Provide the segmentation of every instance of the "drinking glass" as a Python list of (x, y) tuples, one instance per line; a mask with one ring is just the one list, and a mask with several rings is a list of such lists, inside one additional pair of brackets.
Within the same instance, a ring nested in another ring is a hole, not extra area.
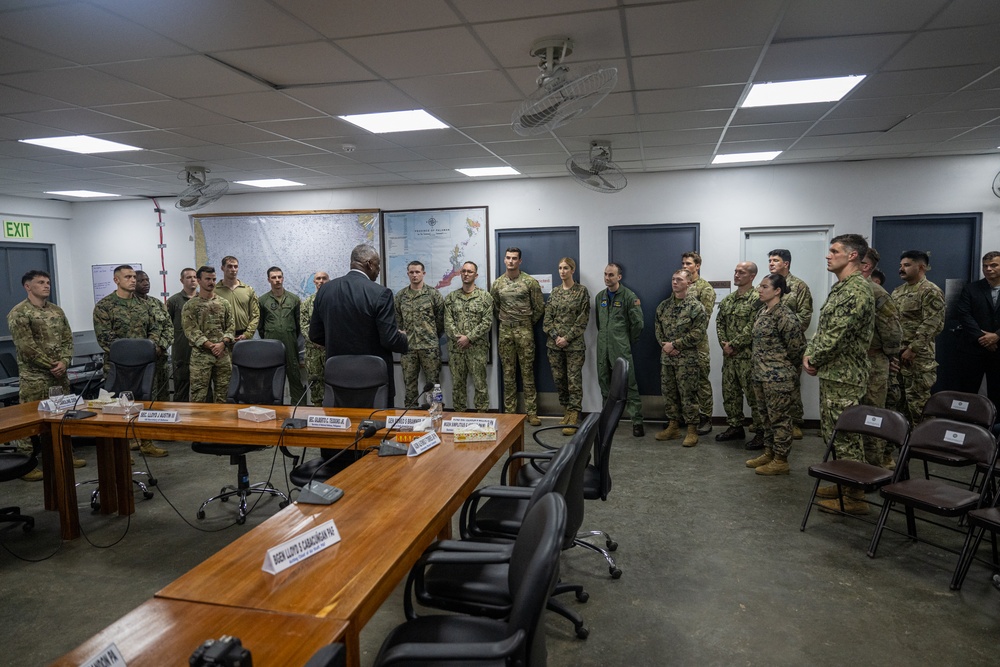
[(61, 414), (62, 410), (57, 402), (64, 394), (63, 388), (59, 386), (51, 386), (48, 391), (49, 398), (52, 402), (53, 408), (53, 412)]

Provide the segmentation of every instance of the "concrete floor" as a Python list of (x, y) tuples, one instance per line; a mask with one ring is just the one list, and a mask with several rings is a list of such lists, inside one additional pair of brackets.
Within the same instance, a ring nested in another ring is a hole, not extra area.
[[(569, 623), (548, 613), (545, 620), (551, 666), (690, 665), (997, 664), (997, 632), (1000, 627), (1000, 594), (990, 584), (991, 569), (975, 563), (961, 593), (948, 591), (956, 556), (887, 532), (874, 561), (865, 555), (872, 527), (859, 521), (814, 513), (805, 533), (798, 529), (811, 483), (804, 469), (822, 456), (822, 445), (813, 432), (795, 446), (790, 477), (763, 478), (742, 466), (747, 457), (740, 443), (717, 444), (710, 434), (693, 450), (654, 441), (655, 424), (648, 424), (646, 437), (636, 440), (623, 422), (613, 452), (614, 487), (608, 503), (590, 502), (585, 525), (608, 529), (621, 545), (617, 553), (623, 577), (612, 581), (600, 556), (577, 548), (563, 554), (562, 579), (583, 583), (591, 595), (588, 604), (571, 603), (583, 613), (592, 634), (586, 641), (576, 639)], [(6, 632), (0, 665), (43, 665), (66, 652), (153, 595), (160, 588), (277, 511), (276, 501), (262, 501), (245, 526), (234, 526), (232, 505), (212, 505), (204, 522), (194, 519), (199, 502), (236, 476), (226, 459), (193, 454), (186, 443), (169, 443), (170, 457), (148, 461), (161, 484), (152, 500), (140, 500), (131, 519), (90, 514), (85, 490), (80, 495), (84, 539), (60, 544), (56, 514), (41, 510), (41, 484), (16, 481), (0, 485), (0, 507), (16, 503), (37, 518), (36, 529), (27, 536), (18, 528), (0, 527), (0, 614)], [(402, 620), (401, 590), (397, 590), (362, 633), (363, 665), (370, 664), (387, 630)], [(259, 482), (272, 470), (272, 451), (251, 456), (251, 479)], [(83, 480), (96, 471), (93, 450), (82, 449), (89, 466), (76, 473)], [(958, 548), (962, 537), (929, 527), (939, 539)], [(277, 456), (273, 478), (283, 478), (282, 459)], [(902, 517), (894, 516), (889, 524), (902, 529)]]

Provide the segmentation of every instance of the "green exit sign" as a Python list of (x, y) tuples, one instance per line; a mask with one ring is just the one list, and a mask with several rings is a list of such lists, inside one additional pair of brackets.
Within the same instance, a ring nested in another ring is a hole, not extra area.
[(3, 221), (4, 238), (25, 239), (33, 239), (32, 223), (28, 222)]

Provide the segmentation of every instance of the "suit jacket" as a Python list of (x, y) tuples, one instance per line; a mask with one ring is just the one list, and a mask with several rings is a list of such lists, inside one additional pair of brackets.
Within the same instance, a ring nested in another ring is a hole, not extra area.
[(394, 303), (392, 291), (371, 280), (361, 272), (354, 270), (321, 286), (315, 297), (309, 332), (309, 340), (325, 346), (326, 358), (342, 355), (375, 355), (384, 359), (390, 372), (390, 403), (394, 394), (391, 374), (393, 366), (392, 352), (406, 353), (408, 349), (407, 337), (399, 331), (394, 309)]
[(960, 344), (965, 351), (987, 353), (977, 342), (979, 337), (985, 332), (1000, 332), (1000, 309), (993, 306), (990, 286), (985, 278), (980, 280), (966, 284), (961, 293), (957, 308), (957, 319), (961, 326), (959, 333)]

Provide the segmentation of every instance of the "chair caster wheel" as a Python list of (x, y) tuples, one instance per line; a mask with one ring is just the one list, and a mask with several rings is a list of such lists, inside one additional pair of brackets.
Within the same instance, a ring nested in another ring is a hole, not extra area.
[(236, 523), (240, 525), (241, 525), (245, 524), (246, 520), (246, 516), (241, 516), (237, 518)]
[(146, 491), (142, 494), (145, 499), (151, 499), (155, 496), (154, 495), (151, 491)]
[(90, 506), (93, 513), (94, 512), (99, 512), (100, 508), (101, 507), (99, 502), (91, 502)]
[(33, 529), (34, 525), (34, 520), (29, 517), (30, 520), (24, 522), (22, 528), (23, 532), (28, 533)]
[(623, 572), (619, 568), (613, 567), (608, 569), (611, 575), (612, 579), (619, 580)]
[(577, 600), (582, 603), (586, 603), (589, 599), (589, 594), (585, 591), (579, 591), (576, 595)]
[(156, 487), (158, 483), (157, 479), (155, 478), (150, 477), (147, 483), (147, 486), (152, 487)]
[(589, 634), (589, 630), (583, 626), (581, 626), (576, 629), (576, 635), (579, 639), (584, 640), (588, 638)]
[(618, 543), (614, 541), (610, 540), (609, 540), (607, 541), (606, 542), (606, 546), (609, 551), (616, 551), (618, 547)]
[(200, 510), (199, 510), (196, 515), (197, 519), (202, 520), (205, 518), (205, 512)]

